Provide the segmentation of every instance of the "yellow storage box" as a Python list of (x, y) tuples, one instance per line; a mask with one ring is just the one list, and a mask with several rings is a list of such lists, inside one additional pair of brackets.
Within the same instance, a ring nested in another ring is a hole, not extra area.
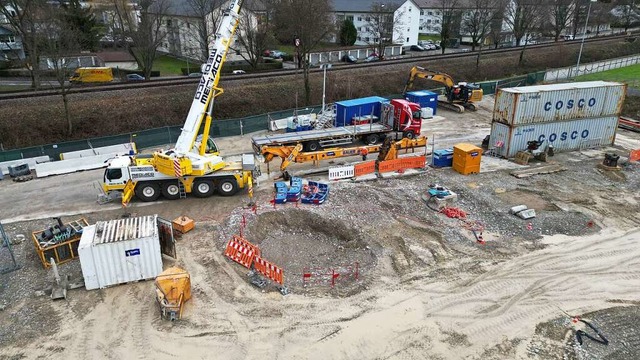
[(163, 318), (167, 318), (171, 320), (180, 319), (182, 316), (183, 307), (185, 302), (191, 298), (191, 291), (190, 276), (188, 272), (178, 267), (172, 267), (167, 269), (157, 276), (155, 283), (156, 287), (156, 299), (160, 307)]
[(480, 169), (482, 150), (481, 148), (471, 144), (465, 143), (462, 143), (454, 145), (453, 158), (453, 169), (461, 174), (466, 175), (476, 173), (480, 173)]
[(180, 216), (172, 221), (174, 230), (176, 230), (181, 233), (184, 234), (191, 230), (195, 227), (195, 223), (193, 219), (191, 219), (188, 217), (184, 216)]

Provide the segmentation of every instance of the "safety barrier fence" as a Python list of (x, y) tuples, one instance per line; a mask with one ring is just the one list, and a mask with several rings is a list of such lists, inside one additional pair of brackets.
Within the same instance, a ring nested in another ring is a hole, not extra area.
[(630, 153), (629, 157), (629, 161), (635, 162), (636, 161), (640, 161), (640, 149), (636, 149), (638, 150), (632, 150)]
[(424, 156), (416, 156), (384, 161), (379, 162), (378, 167), (378, 173), (392, 172), (406, 169), (425, 168), (426, 157)]
[(370, 174), (375, 172), (375, 161), (369, 161), (367, 162), (366, 162), (354, 165), (354, 174), (357, 178), (357, 176), (362, 176), (368, 174)]
[[(175, 143), (181, 131), (181, 126), (169, 126), (111, 136), (36, 146), (4, 151), (0, 151), (0, 162), (23, 159), (46, 155), (55, 160), (60, 159), (60, 154), (63, 153), (83, 150), (132, 142), (140, 149)], [(270, 119), (286, 118), (299, 111), (306, 113), (319, 111), (322, 106), (316, 105), (311, 107), (291, 109), (235, 119), (216, 120), (212, 123), (211, 136), (218, 137), (237, 136), (268, 129)], [(571, 71), (575, 72), (575, 67), (567, 67), (567, 68), (536, 72), (499, 80), (482, 82), (478, 83), (483, 90), (484, 94), (494, 94), (500, 88), (532, 85), (544, 81), (553, 81), (571, 78)], [(581, 65), (578, 71), (578, 75), (593, 73), (640, 63), (640, 55), (631, 56)], [(442, 88), (431, 89), (436, 92), (443, 92)], [(402, 95), (394, 94), (387, 97), (396, 98)]]

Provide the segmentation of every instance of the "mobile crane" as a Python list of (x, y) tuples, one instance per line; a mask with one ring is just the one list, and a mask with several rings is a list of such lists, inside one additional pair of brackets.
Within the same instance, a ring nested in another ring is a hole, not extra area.
[(434, 81), (441, 83), (445, 85), (445, 90), (446, 100), (438, 100), (439, 105), (447, 109), (462, 113), (467, 109), (471, 111), (477, 111), (477, 107), (474, 103), (482, 100), (483, 94), (483, 90), (476, 84), (461, 82), (456, 84), (451, 76), (447, 74), (435, 71), (431, 71), (415, 65), (411, 70), (403, 92), (403, 97), (413, 87), (413, 83), (416, 77)]
[[(160, 195), (167, 199), (185, 198), (190, 192), (199, 197), (207, 197), (212, 195), (216, 189), (223, 196), (233, 195), (246, 185), (251, 186), (252, 179), (259, 171), (255, 164), (255, 157), (251, 154), (242, 155), (242, 161), (226, 162), (215, 149), (215, 144), (209, 137), (212, 107), (215, 98), (223, 93), (223, 89), (218, 86), (221, 70), (224, 63), (236, 29), (243, 0), (231, 0), (228, 8), (224, 13), (216, 33), (212, 49), (206, 63), (202, 66), (203, 74), (198, 85), (195, 96), (180, 135), (172, 149), (156, 151), (150, 156), (141, 155), (128, 157), (119, 157), (111, 160), (104, 174), (103, 190), (107, 193), (114, 191), (122, 192), (122, 204), (126, 206), (135, 194), (141, 201), (156, 201)], [(204, 128), (201, 137), (197, 136), (204, 121)]]

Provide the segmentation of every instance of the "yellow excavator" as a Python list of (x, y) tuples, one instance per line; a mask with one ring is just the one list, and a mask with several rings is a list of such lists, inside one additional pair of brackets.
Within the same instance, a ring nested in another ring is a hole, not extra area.
[(450, 75), (440, 72), (428, 70), (418, 66), (416, 66), (411, 69), (409, 78), (406, 83), (405, 87), (403, 91), (403, 96), (406, 96), (407, 92), (413, 87), (413, 83), (416, 77), (434, 81), (441, 83), (445, 86), (445, 90), (446, 100), (438, 100), (438, 105), (444, 108), (455, 111), (459, 113), (463, 113), (467, 109), (471, 111), (477, 111), (477, 107), (474, 103), (481, 101), (483, 96), (483, 90), (477, 84), (462, 82), (456, 84)]

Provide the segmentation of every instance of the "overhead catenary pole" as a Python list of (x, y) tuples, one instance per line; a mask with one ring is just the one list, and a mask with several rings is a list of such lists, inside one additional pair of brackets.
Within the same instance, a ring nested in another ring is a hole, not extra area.
[(581, 58), (582, 53), (587, 30), (590, 12), (591, 7), (591, 3), (596, 1), (598, 0), (590, 0), (589, 3), (587, 15), (585, 23), (585, 26), (583, 30), (583, 36), (582, 34), (581, 44), (578, 56), (576, 67), (575, 75), (577, 76), (578, 72), (579, 74), (579, 69)]

